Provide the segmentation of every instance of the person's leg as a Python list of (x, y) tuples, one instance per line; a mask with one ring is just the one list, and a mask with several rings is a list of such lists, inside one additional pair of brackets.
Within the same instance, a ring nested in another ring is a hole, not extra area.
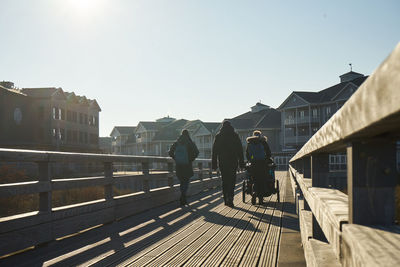
[(236, 182), (236, 169), (232, 169), (230, 175), (229, 189), (229, 201), (232, 206), (233, 206), (234, 194), (234, 190)]
[(186, 194), (188, 189), (189, 182), (189, 178), (179, 178), (180, 182), (180, 189), (181, 195), (180, 199), (181, 205), (183, 205), (187, 204), (186, 198)]
[(226, 205), (228, 204), (229, 188), (229, 171), (228, 173), (226, 169), (221, 169), (222, 183), (222, 189), (225, 206)]

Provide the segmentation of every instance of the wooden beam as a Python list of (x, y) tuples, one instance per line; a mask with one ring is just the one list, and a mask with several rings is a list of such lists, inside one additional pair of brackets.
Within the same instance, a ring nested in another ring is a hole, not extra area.
[(397, 182), (396, 161), (396, 146), (395, 142), (388, 140), (372, 140), (364, 142), (353, 142), (347, 146), (347, 167), (348, 187), (349, 209), (349, 222), (357, 224), (366, 225), (382, 224), (383, 225), (394, 224), (395, 214), (395, 187)]

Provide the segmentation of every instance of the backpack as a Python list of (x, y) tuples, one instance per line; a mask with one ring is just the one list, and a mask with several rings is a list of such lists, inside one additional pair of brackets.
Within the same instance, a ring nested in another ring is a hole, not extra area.
[(175, 149), (175, 154), (174, 152), (175, 160), (176, 164), (182, 165), (184, 164), (188, 164), (189, 162), (188, 152), (187, 147), (185, 144), (180, 144), (178, 143)]
[(264, 145), (263, 147), (262, 143), (249, 143), (248, 147), (248, 151), (250, 156), (250, 160), (252, 161), (259, 160), (265, 160), (266, 155), (265, 154)]

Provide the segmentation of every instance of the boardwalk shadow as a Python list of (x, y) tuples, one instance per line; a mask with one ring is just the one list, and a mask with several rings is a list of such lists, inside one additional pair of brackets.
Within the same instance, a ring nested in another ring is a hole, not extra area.
[(204, 220), (211, 223), (216, 224), (234, 227), (243, 230), (253, 231), (257, 232), (260, 231), (256, 228), (255, 228), (253, 224), (246, 220), (241, 219), (232, 217), (229, 217), (225, 216), (213, 211), (209, 211), (204, 214), (205, 218)]

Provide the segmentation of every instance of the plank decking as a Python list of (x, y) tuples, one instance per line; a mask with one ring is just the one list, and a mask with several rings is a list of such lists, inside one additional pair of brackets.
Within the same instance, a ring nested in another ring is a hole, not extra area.
[(285, 195), (290, 187), (286, 172), (276, 172), (281, 184), (281, 203), (277, 202), (276, 194), (264, 199), (265, 205), (250, 205), (250, 195), (246, 195), (246, 203), (242, 202), (241, 182), (236, 186), (235, 208), (226, 207), (223, 203), (221, 192), (217, 189), (208, 191), (189, 199), (190, 205), (182, 208), (177, 206), (176, 202), (138, 214), (114, 223), (98, 227), (77, 235), (52, 242), (44, 246), (1, 260), (0, 265), (27, 266), (113, 266), (117, 265), (124, 266), (277, 266), (282, 228), (282, 218)]

